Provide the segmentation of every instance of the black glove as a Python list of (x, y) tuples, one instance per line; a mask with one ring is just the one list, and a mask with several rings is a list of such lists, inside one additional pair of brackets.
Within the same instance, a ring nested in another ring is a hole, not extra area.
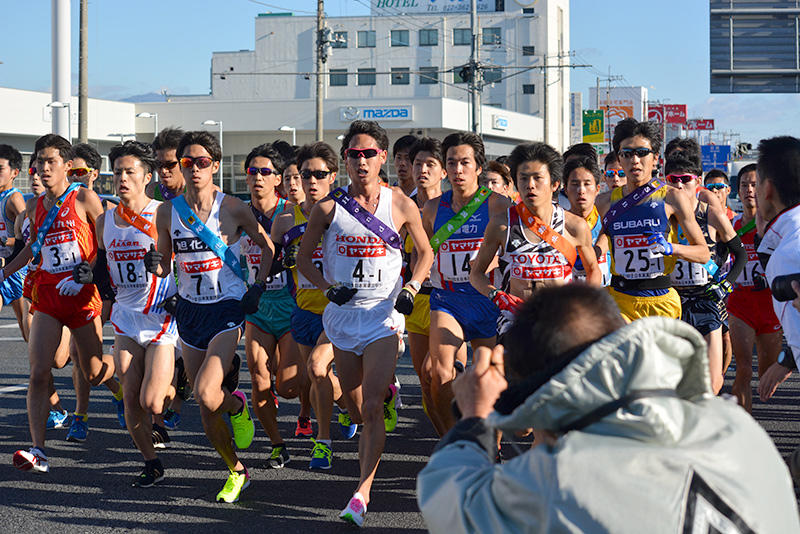
[(258, 311), (260, 298), (264, 292), (264, 282), (258, 281), (251, 286), (250, 286), (240, 301), (240, 307), (245, 314), (253, 314)]
[(145, 254), (144, 259), (144, 263), (145, 269), (149, 272), (153, 274), (157, 274), (160, 265), (163, 258), (162, 254), (156, 250), (154, 244), (151, 244), (149, 251)]
[(404, 287), (397, 296), (394, 308), (399, 312), (406, 316), (410, 315), (413, 311), (414, 303), (414, 294), (408, 289)]
[(770, 288), (766, 278), (763, 274), (759, 273), (753, 273), (753, 287), (754, 291), (761, 291)]
[(340, 283), (336, 283), (328, 288), (325, 293), (326, 297), (332, 302), (340, 306), (348, 302), (354, 295), (357, 291), (357, 289), (348, 287)]
[(73, 280), (80, 284), (92, 284), (94, 277), (92, 268), (87, 261), (83, 261), (73, 267)]
[(176, 315), (178, 300), (177, 294), (175, 294), (169, 297), (168, 297), (163, 301), (162, 306), (165, 311), (172, 316)]
[(733, 289), (731, 284), (726, 280), (724, 279), (719, 282), (706, 285), (705, 294), (710, 298), (716, 302), (721, 302), (731, 293)]
[(299, 250), (299, 245), (292, 245), (284, 248), (283, 261), (283, 266), (288, 269), (294, 268), (296, 265), (296, 256)]

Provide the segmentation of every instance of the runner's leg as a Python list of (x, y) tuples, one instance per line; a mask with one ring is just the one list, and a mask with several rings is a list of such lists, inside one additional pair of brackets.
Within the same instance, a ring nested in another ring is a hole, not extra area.
[(52, 332), (60, 331), (62, 326), (60, 322), (51, 316), (37, 311), (33, 316), (31, 328), (31, 341), (28, 349), (30, 369), (29, 384), (26, 398), (29, 427), (33, 446), (44, 449), (46, 422), (50, 407), (48, 387), (54, 355), (58, 346), (59, 338), (53, 336)]
[(438, 434), (442, 436), (454, 425), (455, 421), (451, 406), (453, 395), (451, 385), (455, 377), (455, 370), (454, 365), (457, 353), (461, 352), (465, 353), (466, 347), (463, 338), (464, 334), (461, 325), (450, 315), (442, 311), (432, 310), (430, 332), (431, 388), (432, 406), (428, 406), (428, 413)]
[(245, 349), (248, 368), (251, 376), (252, 386), (252, 403), (253, 409), (273, 445), (282, 443), (283, 441), (280, 435), (277, 422), (277, 409), (270, 390), (271, 384), (271, 378), (268, 366), (270, 354), (274, 354), (277, 344), (274, 336), (266, 333), (248, 322), (245, 326)]
[(729, 322), (733, 354), (736, 365), (735, 377), (731, 392), (737, 398), (738, 404), (750, 413), (752, 409), (752, 354), (756, 338), (754, 329), (736, 316), (730, 315)]
[(128, 431), (136, 446), (142, 454), (145, 461), (156, 459), (152, 438), (152, 427), (149, 416), (142, 406), (139, 393), (141, 389), (145, 371), (145, 350), (129, 337), (117, 335), (115, 339), (115, 364), (124, 388), (129, 393), (123, 397), (125, 405), (125, 418)]
[(722, 372), (723, 367), (722, 342), (722, 338), (721, 327), (719, 327), (704, 336), (708, 345), (708, 355), (712, 389), (713, 393), (717, 396), (722, 388), (724, 380)]

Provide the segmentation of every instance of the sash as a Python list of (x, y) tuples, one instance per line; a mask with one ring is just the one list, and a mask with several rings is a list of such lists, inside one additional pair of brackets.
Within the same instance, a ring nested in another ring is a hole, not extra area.
[(134, 227), (154, 240), (157, 241), (157, 229), (152, 223), (121, 203), (117, 205), (116, 212), (123, 221)]
[(256, 219), (269, 236), (273, 220), (278, 213), (282, 212), (286, 204), (286, 200), (280, 197), (274, 209), (273, 218), (268, 217), (265, 213), (263, 213), (250, 203), (250, 208)]
[[(0, 193), (0, 207), (2, 207), (2, 217), (6, 220), (11, 223), (12, 229), (13, 231), (13, 225), (14, 221), (9, 221), (6, 218), (5, 203), (9, 196), (15, 192), (20, 192), (17, 188), (13, 187)], [(13, 237), (13, 233), (12, 235), (9, 237)]]
[(538, 217), (532, 214), (524, 204), (521, 203), (514, 206), (522, 222), (541, 239), (552, 246), (562, 254), (573, 267), (578, 257), (576, 248), (562, 235), (555, 231)]
[(178, 196), (176, 193), (172, 193), (169, 189), (165, 187), (163, 183), (159, 181), (157, 185), (162, 198), (156, 200), (172, 200)]
[(654, 179), (630, 193), (623, 198), (612, 205), (602, 220), (603, 227), (607, 229), (610, 224), (615, 221), (626, 211), (631, 207), (636, 205), (653, 194), (657, 191), (664, 187), (664, 183), (656, 179)]
[(305, 231), (307, 226), (307, 222), (294, 226), (285, 233), (283, 237), (283, 244), (284, 248), (288, 246), (293, 241), (303, 235)]
[(175, 197), (172, 201), (172, 205), (176, 210), (182, 222), (198, 237), (242, 280), (246, 280), (241, 268), (239, 260), (226, 244), (204, 224), (188, 205), (183, 195)]
[[(713, 259), (709, 259), (702, 267), (713, 277), (720, 267), (715, 263)], [(679, 224), (678, 229), (678, 240), (680, 244), (685, 245), (689, 244), (685, 237), (682, 229)]]
[(747, 224), (743, 225), (740, 229), (736, 231), (737, 235), (740, 237), (754, 229), (756, 225), (755, 220), (755, 218), (753, 218)]
[(365, 209), (351, 196), (342, 188), (338, 188), (330, 193), (333, 200), (350, 214), (361, 224), (367, 229), (375, 234), (383, 240), (389, 246), (398, 250), (402, 250), (402, 242), (398, 234), (379, 219), (370, 213)]
[(449, 220), (437, 230), (431, 238), (430, 243), (433, 249), (435, 255), (438, 251), (439, 247), (469, 219), (486, 200), (491, 195), (492, 191), (484, 186), (481, 186), (471, 200), (457, 213)]
[(44, 242), (45, 237), (52, 225), (59, 212), (67, 196), (73, 191), (79, 188), (83, 184), (77, 183), (72, 183), (62, 195), (57, 200), (48, 212), (40, 228), (38, 229), (36, 239), (31, 245), (31, 249), (33, 256), (33, 262), (37, 264), (37, 259)]

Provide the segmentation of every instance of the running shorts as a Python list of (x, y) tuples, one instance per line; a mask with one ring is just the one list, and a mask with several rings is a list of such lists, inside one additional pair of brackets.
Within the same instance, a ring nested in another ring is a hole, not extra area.
[(321, 317), (326, 335), (335, 348), (344, 351), (351, 352), (357, 355), (363, 355), (365, 348), (374, 342), (403, 332), (405, 319), (403, 315), (394, 309), (394, 299), (386, 299), (371, 307), (342, 307), (332, 303), (327, 306)]
[(496, 336), (499, 311), (496, 305), (485, 296), (478, 294), (467, 294), (444, 290), (434, 288), (430, 297), (430, 311), (440, 311), (452, 316), (459, 324), (463, 331), (465, 341), (476, 339), (492, 338)]
[(12, 302), (23, 297), (23, 288), (25, 276), (27, 272), (27, 265), (3, 280), (2, 284), (0, 284), (0, 294), (2, 297), (2, 305), (8, 305)]
[(292, 336), (296, 343), (306, 346), (312, 347), (316, 346), (318, 340), (323, 331), (322, 315), (305, 310), (295, 306), (291, 314), (291, 328)]
[(681, 319), (695, 328), (700, 334), (704, 336), (722, 327), (723, 321), (723, 316), (726, 315), (724, 306), (724, 302), (720, 302), (704, 296), (684, 297), (681, 303), (682, 312)]
[(153, 313), (147, 314), (126, 309), (116, 304), (112, 309), (110, 320), (117, 335), (128, 337), (133, 340), (139, 345), (146, 348), (150, 344), (158, 345), (162, 344), (175, 345), (178, 337), (176, 322), (170, 314), (166, 313), (157, 314)]
[(254, 314), (250, 314), (246, 316), (246, 322), (252, 325), (265, 333), (274, 336), (277, 340), (291, 330), (291, 316), (296, 302), (285, 288), (277, 291), (265, 291), (260, 297), (258, 311)]
[(681, 319), (681, 299), (677, 292), (674, 288), (670, 288), (666, 294), (659, 296), (633, 296), (618, 291), (611, 287), (607, 287), (609, 292), (616, 302), (624, 318), (629, 322), (644, 317), (657, 316), (670, 317), (676, 319)]
[(80, 292), (74, 296), (60, 295), (56, 285), (47, 285), (35, 284), (32, 288), (32, 300), (31, 311), (44, 313), (51, 316), (70, 329), (76, 329), (84, 326), (92, 322), (94, 318), (100, 316), (102, 305), (98, 292), (94, 284), (86, 284)]
[(26, 275), (24, 276), (22, 296), (30, 301), (32, 301), (32, 293), (37, 270), (30, 270), (26, 265)]
[(771, 292), (767, 290), (756, 291), (740, 288), (736, 288), (728, 298), (728, 313), (743, 321), (754, 330), (757, 335), (781, 332), (781, 326), (773, 308)]
[(406, 319), (406, 328), (408, 332), (422, 335), (429, 336), (430, 324), (430, 294), (415, 294), (413, 311)]
[(218, 334), (237, 329), (242, 329), (244, 322), (244, 314), (241, 308), (239, 300), (227, 299), (208, 304), (196, 304), (179, 297), (177, 302), (176, 315), (177, 328), (180, 340), (188, 346), (198, 350), (206, 350), (211, 342)]

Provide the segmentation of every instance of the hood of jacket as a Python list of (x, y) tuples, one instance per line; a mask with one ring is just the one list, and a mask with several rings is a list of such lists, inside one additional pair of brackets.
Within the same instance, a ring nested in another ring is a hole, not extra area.
[(487, 420), (487, 425), (508, 431), (529, 428), (557, 431), (611, 403), (642, 390), (674, 391), (673, 396), (645, 396), (626, 403), (580, 430), (596, 434), (619, 435), (644, 440), (677, 441), (683, 433), (685, 403), (695, 401), (712, 394), (706, 344), (702, 336), (692, 327), (684, 322), (662, 317), (648, 317), (631, 323), (593, 344), (506, 416), (494, 411)]

